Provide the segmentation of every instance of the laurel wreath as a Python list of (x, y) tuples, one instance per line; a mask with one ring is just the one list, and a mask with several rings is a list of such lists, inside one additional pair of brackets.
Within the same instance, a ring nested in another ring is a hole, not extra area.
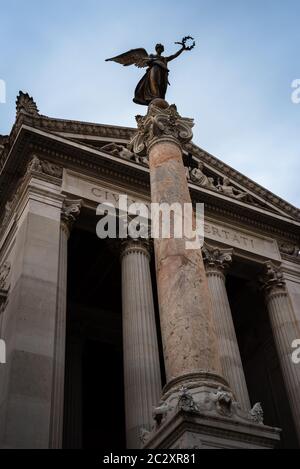
[[(193, 37), (189, 36), (187, 36), (183, 38), (181, 42), (177, 42), (174, 44), (178, 44), (183, 46), (185, 50), (190, 51), (195, 47), (196, 43)], [(191, 45), (189, 46), (185, 45), (190, 41), (193, 41)]]

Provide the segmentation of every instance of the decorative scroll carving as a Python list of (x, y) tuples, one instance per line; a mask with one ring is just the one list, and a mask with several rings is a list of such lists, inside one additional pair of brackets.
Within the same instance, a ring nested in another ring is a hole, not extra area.
[(129, 147), (136, 155), (146, 155), (151, 145), (161, 139), (171, 139), (177, 142), (181, 145), (184, 145), (190, 141), (193, 136), (192, 129), (194, 125), (193, 119), (186, 118), (182, 118), (177, 111), (176, 105), (169, 105), (166, 101), (155, 99), (149, 107), (147, 115), (143, 117), (139, 115), (136, 118), (138, 129), (130, 143)]
[(261, 403), (256, 403), (250, 412), (251, 418), (254, 422), (263, 425), (264, 423), (264, 414)]
[(34, 155), (27, 168), (27, 172), (32, 172), (41, 173), (54, 177), (61, 179), (63, 175), (63, 168), (48, 161), (42, 160), (41, 160), (35, 155)]
[(77, 218), (80, 214), (82, 204), (82, 200), (74, 200), (66, 199), (63, 204), (61, 215), (62, 222), (69, 232)]
[(278, 267), (271, 262), (272, 261), (267, 261), (265, 264), (264, 271), (263, 275), (261, 275), (260, 279), (259, 279), (262, 287), (267, 293), (272, 291), (275, 289), (285, 290), (285, 282), (283, 274)]
[(202, 250), (203, 259), (205, 266), (206, 270), (218, 270), (224, 273), (229, 267), (232, 262), (233, 249), (229, 248), (229, 249), (220, 248), (204, 243)]
[(35, 102), (32, 97), (30, 97), (28, 93), (24, 93), (20, 91), (16, 101), (16, 106), (17, 118), (21, 112), (22, 113), (28, 114), (32, 116), (39, 116), (39, 111)]

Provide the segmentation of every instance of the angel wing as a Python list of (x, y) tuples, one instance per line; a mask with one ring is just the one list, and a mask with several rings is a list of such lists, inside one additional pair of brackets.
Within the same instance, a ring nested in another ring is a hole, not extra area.
[(123, 65), (124, 66), (134, 65), (140, 68), (146, 67), (148, 63), (149, 59), (149, 56), (147, 52), (144, 48), (136, 48), (138, 49), (133, 49), (127, 52), (112, 58), (106, 59), (106, 61), (113, 61)]

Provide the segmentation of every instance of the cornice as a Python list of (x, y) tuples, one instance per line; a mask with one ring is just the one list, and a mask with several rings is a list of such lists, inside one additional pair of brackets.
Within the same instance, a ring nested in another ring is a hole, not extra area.
[[(9, 154), (6, 155), (6, 161), (4, 170), (0, 177), (0, 211), (1, 211), (21, 176), (30, 157), (34, 153), (54, 163), (73, 169), (79, 169), (87, 174), (100, 174), (105, 180), (121, 180), (129, 185), (133, 185), (144, 193), (150, 191), (149, 184), (149, 168), (132, 161), (125, 160), (80, 142), (68, 139), (63, 136), (47, 132), (38, 128), (33, 128), (23, 122), (14, 129), (17, 133)], [(276, 213), (260, 211), (259, 208), (224, 196), (194, 184), (190, 184), (193, 201), (198, 202), (204, 202), (207, 212), (232, 220), (236, 220), (241, 224), (258, 227), (262, 232), (268, 232), (282, 239), (290, 239), (295, 243), (299, 237), (299, 224), (293, 219), (285, 218)], [(26, 122), (30, 119), (42, 121), (43, 117), (26, 117)], [(104, 132), (105, 126), (95, 125)], [(119, 132), (119, 128), (110, 128), (115, 131)], [(18, 118), (23, 119), (23, 113)], [(211, 158), (208, 164), (212, 164)]]
[[(130, 141), (138, 129), (126, 127), (98, 124), (86, 122), (63, 119), (52, 118), (38, 114), (37, 107), (32, 113), (30, 107), (25, 113), (23, 108), (22, 112), (18, 112), (16, 120), (9, 137), (5, 137), (5, 147), (0, 156), (0, 171), (6, 159), (20, 130), (21, 126), (25, 124), (34, 128), (43, 130), (60, 135), (67, 134), (73, 134), (74, 142), (76, 136), (86, 136), (98, 138), (123, 140)], [(286, 215), (298, 220), (300, 220), (300, 210), (248, 178), (214, 156), (203, 150), (193, 143), (186, 144), (186, 150), (200, 159), (212, 168), (220, 172), (231, 179), (234, 182), (241, 185), (252, 193), (286, 213)], [(36, 108), (34, 101), (25, 93), (19, 93), (33, 104)]]

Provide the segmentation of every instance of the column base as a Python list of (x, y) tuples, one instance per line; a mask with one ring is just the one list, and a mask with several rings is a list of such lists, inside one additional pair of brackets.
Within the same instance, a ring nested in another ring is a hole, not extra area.
[(197, 375), (186, 375), (184, 385), (176, 380), (165, 388), (164, 393), (160, 406), (153, 410), (154, 424), (151, 432), (143, 432), (143, 448), (148, 449), (168, 448), (173, 449), (207, 449), (212, 448), (237, 449), (242, 448), (247, 449), (274, 448), (280, 440), (280, 429), (270, 427), (263, 425), (263, 413), (259, 403), (249, 412), (243, 410), (228, 387), (222, 383), (223, 379), (209, 373), (202, 373), (202, 380), (195, 380)]
[(274, 449), (280, 440), (280, 429), (252, 423), (240, 422), (226, 418), (214, 417), (203, 414), (194, 414), (180, 410), (149, 435), (142, 449), (173, 449), (177, 450), (192, 449)]

